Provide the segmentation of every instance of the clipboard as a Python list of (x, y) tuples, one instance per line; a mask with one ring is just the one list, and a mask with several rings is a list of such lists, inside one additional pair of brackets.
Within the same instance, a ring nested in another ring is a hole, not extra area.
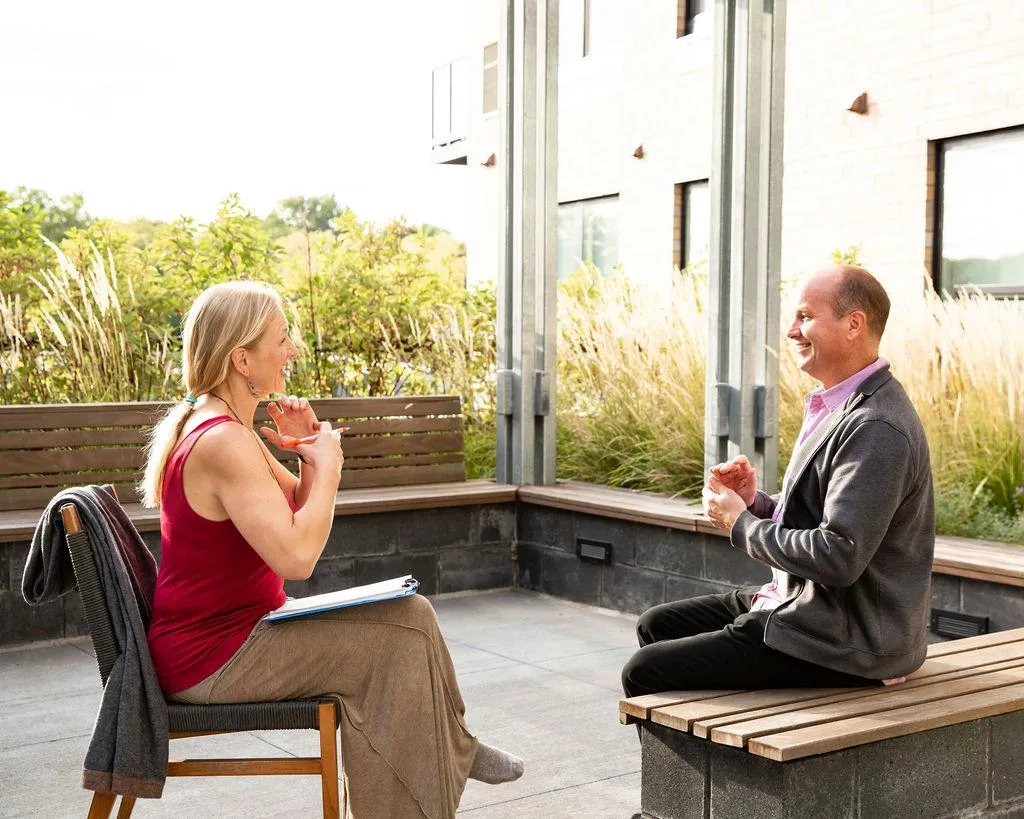
[(418, 582), (411, 574), (375, 583), (323, 594), (301, 598), (289, 599), (280, 607), (266, 614), (262, 619), (270, 623), (302, 616), (308, 614), (400, 598), (415, 594), (418, 589)]

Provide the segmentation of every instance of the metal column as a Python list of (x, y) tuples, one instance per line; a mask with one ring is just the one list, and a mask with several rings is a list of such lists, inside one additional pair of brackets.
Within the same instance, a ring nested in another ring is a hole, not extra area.
[(709, 326), (706, 391), (705, 458), (707, 467), (738, 454), (746, 454), (758, 472), (759, 486), (769, 492), (775, 491), (778, 465), (777, 421), (783, 118), (785, 31), (785, 0), (715, 0), (713, 151), (710, 190), (712, 210), (709, 289)]
[(501, 142), (497, 159), (501, 175), (501, 195), (504, 206), (500, 229), (497, 304), (497, 481), (515, 484), (549, 484), (555, 481), (555, 362), (556, 348), (557, 108), (558, 0), (504, 0), (499, 43), (499, 126)]

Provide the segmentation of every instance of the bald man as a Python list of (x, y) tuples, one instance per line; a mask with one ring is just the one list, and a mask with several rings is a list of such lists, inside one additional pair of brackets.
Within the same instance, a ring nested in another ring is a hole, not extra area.
[(806, 399), (804, 422), (779, 496), (758, 491), (756, 473), (744, 455), (712, 468), (703, 495), (705, 511), (717, 527), (729, 533), (730, 545), (772, 568), (771, 583), (659, 605), (642, 614), (637, 628), (640, 647), (623, 669), (622, 682), (627, 696), (682, 689), (747, 689), (793, 687), (843, 687), (897, 683), (924, 663), (935, 529), (929, 448), (920, 420), (905, 391), (877, 352), (891, 306), (884, 289), (871, 274), (859, 267), (845, 266), (822, 270), (800, 283), (789, 336), (800, 368), (821, 383)]

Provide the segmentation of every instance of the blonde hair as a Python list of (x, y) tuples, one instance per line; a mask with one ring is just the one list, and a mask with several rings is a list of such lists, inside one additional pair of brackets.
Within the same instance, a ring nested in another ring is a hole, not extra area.
[[(276, 311), (284, 309), (280, 295), (270, 286), (255, 281), (235, 281), (215, 285), (204, 291), (191, 306), (184, 322), (182, 358), (182, 382), (190, 398), (208, 393), (222, 383), (230, 373), (232, 351), (239, 347), (250, 349), (257, 343)], [(192, 402), (183, 400), (172, 407), (154, 428), (146, 447), (147, 461), (144, 476), (139, 487), (143, 506), (154, 507), (160, 503), (165, 466), (194, 407)]]

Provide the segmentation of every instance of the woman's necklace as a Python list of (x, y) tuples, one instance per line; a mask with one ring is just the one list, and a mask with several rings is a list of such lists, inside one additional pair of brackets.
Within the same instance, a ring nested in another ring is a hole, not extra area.
[(240, 418), (228, 401), (211, 391), (209, 394), (221, 401), (227, 408), (236, 421), (251, 433), (256, 439), (260, 450), (274, 480), (279, 483), (277, 476), (269, 459), (268, 454), (259, 437), (252, 428), (247, 426)]

